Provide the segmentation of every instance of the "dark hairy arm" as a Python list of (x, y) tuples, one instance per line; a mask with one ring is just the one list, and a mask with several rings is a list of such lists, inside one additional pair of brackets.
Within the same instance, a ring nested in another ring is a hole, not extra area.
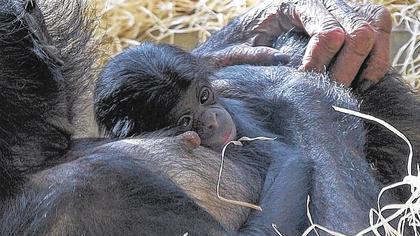
[[(332, 78), (348, 87), (361, 69), (361, 78), (377, 82), (383, 77), (389, 65), (389, 36), (391, 28), (391, 19), (389, 11), (385, 7), (370, 4), (360, 5), (348, 3), (342, 0), (329, 0), (325, 1), (317, 0), (305, 1), (271, 0), (264, 2), (237, 18), (221, 30), (212, 35), (210, 39), (192, 52), (196, 55), (206, 58), (218, 66), (222, 66), (238, 64), (254, 64), (263, 65), (284, 64), (288, 62), (288, 57), (277, 50), (271, 48), (275, 39), (281, 34), (290, 31), (306, 33), (310, 38), (308, 46), (305, 51), (300, 69), (306, 71), (314, 71), (323, 72), (328, 67)], [(362, 68), (363, 61), (367, 66)]]

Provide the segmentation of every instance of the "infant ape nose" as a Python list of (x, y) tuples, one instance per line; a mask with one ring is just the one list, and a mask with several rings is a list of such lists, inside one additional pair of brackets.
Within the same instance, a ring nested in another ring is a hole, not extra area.
[(206, 126), (208, 130), (217, 130), (219, 128), (219, 124), (217, 118), (218, 120), (217, 116), (218, 118), (217, 112), (210, 112), (210, 115), (208, 115), (207, 120), (207, 126)]

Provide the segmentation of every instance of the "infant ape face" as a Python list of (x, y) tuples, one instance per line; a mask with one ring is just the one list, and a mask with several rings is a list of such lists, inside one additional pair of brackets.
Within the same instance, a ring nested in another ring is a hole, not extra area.
[(150, 43), (144, 43), (124, 51), (110, 60), (102, 71), (95, 90), (95, 104), (96, 118), (100, 127), (104, 130), (106, 135), (116, 137), (127, 137), (160, 130), (165, 130), (171, 135), (179, 134), (186, 131), (196, 131), (200, 137), (202, 145), (215, 149), (220, 149), (222, 145), (232, 140), (236, 135), (235, 125), (230, 115), (219, 102), (209, 81), (214, 72), (213, 68), (191, 54), (176, 47), (164, 44), (158, 45)]
[(236, 134), (236, 127), (230, 115), (224, 107), (219, 102), (216, 94), (206, 79), (194, 81), (189, 87), (184, 95), (170, 112), (171, 119), (182, 132), (192, 130), (197, 132), (201, 139), (202, 145), (215, 149), (220, 149), (225, 144), (235, 138)]

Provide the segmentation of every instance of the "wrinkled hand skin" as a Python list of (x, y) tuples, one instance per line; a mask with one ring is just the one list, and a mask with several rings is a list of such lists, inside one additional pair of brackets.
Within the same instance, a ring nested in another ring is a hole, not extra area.
[(376, 83), (383, 77), (390, 65), (389, 51), (392, 22), (390, 12), (383, 6), (368, 4), (361, 5), (340, 0), (289, 0), (285, 1), (277, 0), (271, 0), (262, 3), (236, 19), (225, 28), (212, 36), (207, 42), (196, 49), (193, 53), (207, 59), (218, 66), (223, 66), (247, 63), (251, 64), (268, 65), (287, 63), (287, 55), (283, 55), (271, 47), (273, 40), (283, 32), (294, 31), (307, 33), (310, 38), (300, 69), (306, 71), (315, 71), (322, 72), (328, 67), (331, 78), (341, 83), (345, 86), (350, 86), (360, 69), (360, 79), (366, 79)]

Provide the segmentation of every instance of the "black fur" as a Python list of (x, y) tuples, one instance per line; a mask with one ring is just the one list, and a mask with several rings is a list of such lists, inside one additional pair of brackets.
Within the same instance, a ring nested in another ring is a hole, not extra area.
[(73, 113), (75, 101), (83, 90), (85, 81), (93, 80), (92, 66), (95, 55), (90, 44), (94, 43), (91, 36), (92, 19), (78, 17), (83, 14), (88, 15), (77, 3), (72, 1), (49, 3), (48, 8), (42, 13), (36, 1), (7, 1), (0, 1), (0, 65), (0, 81), (1, 95), (0, 118), (1, 126), (0, 133), (1, 169), (2, 173), (0, 179), (1, 197), (6, 196), (13, 192), (16, 184), (22, 180), (25, 175), (44, 168), (55, 162), (66, 153), (69, 147), (73, 130), (72, 123), (77, 116)]
[[(62, 6), (46, 3), (39, 8), (28, 7), (27, 1), (0, 1), (0, 90), (0, 141), (1, 163), (0, 182), (2, 189), (0, 235), (183, 235), (187, 232), (191, 235), (275, 235), (270, 224), (275, 223), (284, 235), (300, 235), (309, 223), (306, 217), (306, 197), (311, 196), (311, 212), (315, 222), (345, 233), (352, 234), (368, 225), (368, 209), (376, 205), (375, 198), (383, 184), (400, 180), (405, 173), (406, 146), (382, 127), (370, 123), (367, 129), (361, 120), (332, 111), (331, 104), (361, 110), (389, 121), (406, 133), (417, 149), (419, 148), (420, 104), (418, 96), (407, 89), (394, 74), (388, 74), (379, 84), (363, 89), (347, 90), (330, 81), (327, 76), (296, 71), (293, 59), (288, 66), (265, 67), (244, 65), (226, 68), (217, 72), (212, 82), (223, 97), (223, 102), (235, 120), (239, 135), (278, 137), (274, 142), (253, 142), (241, 147), (229, 148), (222, 183), (222, 196), (249, 202), (259, 202), (264, 212), (258, 212), (219, 201), (214, 194), (221, 154), (203, 147), (192, 150), (185, 148), (177, 137), (163, 137), (159, 134), (120, 140), (107, 139), (77, 140), (72, 139), (75, 110), (79, 88), (84, 86), (94, 75), (90, 36), (92, 21), (84, 19), (86, 11), (77, 1), (58, 1)], [(287, 35), (297, 50), (306, 43), (295, 35)], [(222, 42), (230, 26), (213, 36), (212, 42)], [(406, 192), (388, 198), (388, 202), (400, 202), (399, 198), (407, 198)], [(416, 164), (420, 159), (418, 150), (413, 158)], [(369, 162), (375, 164), (376, 169), (369, 168)], [(279, 42), (278, 47), (283, 48), (284, 44)], [(162, 58), (167, 64), (170, 58)]]
[[(129, 49), (111, 59), (102, 72), (95, 91), (95, 108), (98, 124), (103, 127), (108, 135), (118, 137), (125, 137), (165, 128), (169, 122), (169, 111), (174, 108), (190, 85), (192, 81), (209, 77), (212, 72), (210, 68), (189, 53), (170, 45), (162, 45), (158, 47), (150, 43), (145, 43), (140, 46)], [(142, 87), (141, 91), (136, 89)]]

